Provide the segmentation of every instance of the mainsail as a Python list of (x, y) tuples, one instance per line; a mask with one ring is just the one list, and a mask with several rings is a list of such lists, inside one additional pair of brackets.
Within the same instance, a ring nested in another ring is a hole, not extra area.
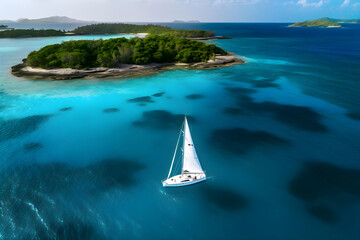
[(196, 152), (193, 142), (188, 124), (186, 117), (185, 118), (184, 124), (183, 151), (183, 164), (182, 173), (188, 173), (186, 172), (193, 173), (203, 173), (203, 171)]

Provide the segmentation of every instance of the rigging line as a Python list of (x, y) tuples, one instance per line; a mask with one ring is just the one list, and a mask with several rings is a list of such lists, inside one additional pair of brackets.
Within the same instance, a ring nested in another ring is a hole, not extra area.
[(173, 165), (177, 150), (178, 146), (182, 131), (182, 129), (184, 125), (184, 122), (181, 127), (181, 128), (177, 142), (175, 150), (172, 161), (170, 169), (168, 174), (167, 179), (169, 178), (172, 170)]
[(182, 157), (180, 155), (176, 155), (178, 156), (175, 158), (176, 163), (174, 168), (173, 166), (173, 172), (176, 173), (177, 173), (180, 168), (181, 163), (182, 162), (178, 160)]
[[(181, 161), (177, 161), (176, 167), (175, 168), (175, 172), (178, 172), (179, 168), (180, 170)], [(179, 157), (178, 158), (179, 160)]]

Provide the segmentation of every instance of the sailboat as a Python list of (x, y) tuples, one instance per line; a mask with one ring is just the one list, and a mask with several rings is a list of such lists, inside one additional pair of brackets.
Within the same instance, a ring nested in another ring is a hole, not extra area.
[[(186, 115), (182, 126), (180, 132), (173, 157), (168, 175), (166, 179), (162, 181), (163, 187), (177, 187), (190, 185), (201, 182), (206, 180), (206, 175), (203, 170), (199, 161), (194, 145), (191, 135)], [(176, 156), (177, 150), (181, 136), (183, 136), (182, 161), (182, 169), (180, 174), (170, 177), (173, 168), (174, 162)]]

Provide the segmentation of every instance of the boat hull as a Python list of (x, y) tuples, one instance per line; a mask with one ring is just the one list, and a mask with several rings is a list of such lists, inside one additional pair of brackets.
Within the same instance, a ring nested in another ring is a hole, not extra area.
[(202, 173), (203, 174), (188, 174), (178, 175), (163, 181), (163, 183), (162, 181), (163, 187), (179, 187), (191, 185), (198, 183), (199, 183), (206, 180), (206, 175)]
[(199, 183), (206, 180), (206, 176), (205, 178), (192, 181), (183, 183), (175, 184), (166, 184), (166, 183), (164, 184), (163, 182), (163, 187), (182, 187), (191, 185)]

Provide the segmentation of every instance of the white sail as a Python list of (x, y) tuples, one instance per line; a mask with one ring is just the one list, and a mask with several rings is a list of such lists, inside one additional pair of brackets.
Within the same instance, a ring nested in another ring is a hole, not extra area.
[(192, 139), (190, 131), (186, 117), (185, 118), (184, 125), (184, 129), (183, 150), (183, 164), (182, 173), (187, 173), (185, 172), (194, 173), (203, 173), (203, 171), (196, 152)]

